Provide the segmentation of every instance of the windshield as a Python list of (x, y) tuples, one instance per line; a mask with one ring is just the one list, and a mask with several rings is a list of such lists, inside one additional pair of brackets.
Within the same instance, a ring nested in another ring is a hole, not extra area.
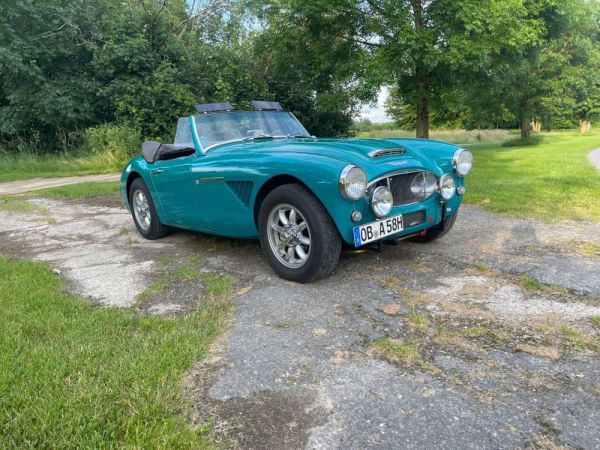
[(199, 140), (203, 150), (219, 144), (229, 142), (249, 140), (265, 137), (281, 138), (290, 137), (310, 137), (307, 131), (291, 113), (278, 111), (235, 111), (226, 113), (206, 114), (195, 116), (195, 122)]

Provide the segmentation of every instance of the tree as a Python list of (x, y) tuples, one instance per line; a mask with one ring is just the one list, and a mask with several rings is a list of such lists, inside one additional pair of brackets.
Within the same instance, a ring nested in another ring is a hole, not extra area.
[[(521, 46), (495, 55), (485, 84), (479, 83), (474, 92), (485, 95), (486, 86), (494, 86), (488, 93), (491, 100), (511, 111), (519, 120), (522, 141), (531, 138), (532, 123), (551, 123), (562, 117), (564, 121), (570, 122), (575, 114), (585, 125), (597, 107), (598, 83), (599, 76), (597, 59), (598, 13), (598, 2), (583, 0), (541, 0), (527, 3), (529, 21), (538, 27), (538, 37)], [(482, 102), (482, 95), (471, 98), (470, 103)]]
[(522, 0), (492, 0), (484, 2), (473, 0), (367, 0), (364, 4), (366, 16), (370, 18), (365, 29), (369, 36), (367, 45), (373, 48), (386, 73), (386, 79), (395, 86), (395, 91), (403, 103), (415, 109), (417, 137), (429, 137), (431, 102), (452, 98), (451, 92), (458, 86), (463, 86), (477, 74), (485, 71), (493, 55), (502, 52), (504, 48), (514, 48), (536, 36), (534, 28), (526, 18), (528, 12)]
[(582, 18), (585, 24), (585, 28), (577, 37), (578, 58), (574, 58), (574, 64), (567, 69), (565, 78), (572, 92), (572, 104), (569, 112), (576, 120), (583, 134), (589, 131), (595, 118), (600, 114), (600, 29), (597, 24), (600, 20), (600, 3), (594, 2), (588, 10), (589, 14), (585, 14)]
[(266, 82), (267, 90), (286, 107), (292, 110), (307, 127), (310, 132), (320, 136), (347, 135), (352, 124), (352, 117), (359, 111), (361, 103), (375, 99), (379, 73), (373, 66), (365, 48), (350, 37), (360, 33), (355, 29), (362, 24), (362, 12), (355, 3), (344, 0), (317, 0), (309, 2), (302, 0), (253, 1), (253, 11), (260, 23), (259, 31), (254, 36), (255, 74)]
[(48, 149), (56, 148), (57, 138), (103, 122), (131, 122), (140, 127), (144, 135), (168, 139), (173, 133), (173, 125), (178, 116), (192, 113), (194, 103), (213, 99), (226, 93), (236, 97), (239, 92), (255, 92), (263, 83), (252, 80), (250, 75), (240, 75), (244, 58), (251, 58), (244, 50), (242, 16), (239, 3), (234, 0), (130, 0), (126, 2), (115, 0), (84, 0), (80, 1), (50, 0), (43, 2), (7, 0), (0, 18), (0, 141), (30, 136), (39, 132)]

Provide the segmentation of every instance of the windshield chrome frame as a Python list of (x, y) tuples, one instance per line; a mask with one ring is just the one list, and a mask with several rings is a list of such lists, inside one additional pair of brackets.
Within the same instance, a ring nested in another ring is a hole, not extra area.
[[(197, 151), (202, 155), (206, 155), (211, 149), (224, 145), (235, 143), (247, 142), (248, 138), (233, 139), (216, 143), (206, 147), (202, 146), (199, 139), (195, 118), (203, 115), (214, 114), (227, 114), (239, 112), (259, 112), (252, 110), (241, 110), (237, 111), (223, 111), (193, 115), (189, 115), (190, 126), (193, 141)], [(294, 119), (306, 133), (306, 138), (315, 138), (311, 136), (303, 125), (292, 112), (283, 110), (285, 111), (277, 111), (282, 113), (286, 113)], [(272, 136), (272, 138), (287, 138), (287, 136)]]

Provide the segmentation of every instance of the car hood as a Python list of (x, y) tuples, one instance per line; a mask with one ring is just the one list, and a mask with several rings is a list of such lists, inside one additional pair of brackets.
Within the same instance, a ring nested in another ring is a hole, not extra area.
[[(284, 157), (288, 153), (324, 156), (336, 159), (348, 164), (355, 164), (363, 167), (371, 178), (380, 174), (396, 170), (415, 169), (429, 170), (439, 175), (443, 172), (448, 170), (452, 156), (458, 147), (448, 143), (423, 139), (389, 138), (385, 139), (353, 138), (349, 139), (306, 139), (268, 140), (256, 141), (252, 143), (238, 144), (231, 147), (244, 151), (270, 152), (276, 157)], [(386, 154), (376, 157), (369, 156), (375, 151), (402, 149), (401, 153)]]

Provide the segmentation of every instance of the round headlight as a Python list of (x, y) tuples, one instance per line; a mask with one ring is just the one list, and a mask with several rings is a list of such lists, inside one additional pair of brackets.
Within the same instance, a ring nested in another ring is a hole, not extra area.
[(391, 190), (386, 186), (379, 186), (373, 191), (371, 199), (371, 206), (374, 212), (377, 217), (382, 217), (387, 215), (391, 210), (393, 206), (393, 196)]
[(340, 193), (347, 199), (352, 200), (357, 200), (364, 196), (367, 186), (367, 177), (365, 171), (360, 167), (352, 165), (347, 165), (342, 171), (340, 175), (339, 182)]
[(455, 153), (452, 159), (454, 169), (459, 176), (464, 176), (468, 174), (471, 170), (473, 165), (473, 158), (472, 154), (468, 150), (462, 149), (458, 149)]
[(428, 172), (420, 172), (415, 175), (412, 180), (410, 187), (411, 192), (417, 199), (422, 200), (428, 198), (436, 191), (438, 187), (437, 183), (438, 181), (437, 177), (433, 174)]
[(444, 174), (440, 180), (440, 192), (443, 199), (447, 201), (451, 199), (455, 195), (456, 187), (454, 179), (450, 174)]

